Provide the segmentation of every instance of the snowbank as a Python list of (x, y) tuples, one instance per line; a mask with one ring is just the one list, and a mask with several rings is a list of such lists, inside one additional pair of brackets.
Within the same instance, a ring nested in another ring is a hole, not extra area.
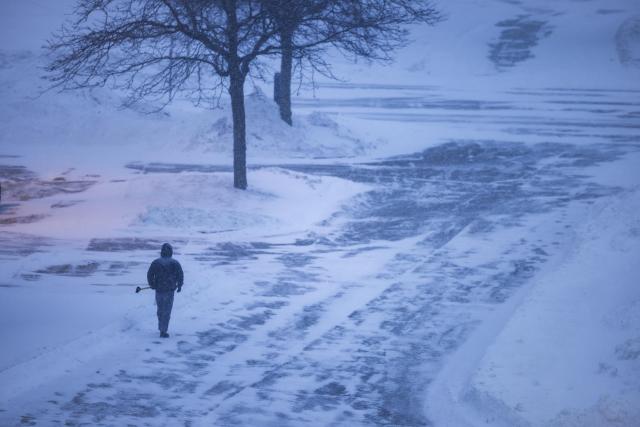
[(81, 193), (59, 194), (25, 200), (15, 214), (18, 218), (38, 217), (38, 221), (12, 224), (11, 231), (55, 238), (89, 239), (104, 236), (125, 236), (133, 234), (179, 235), (204, 234), (237, 231), (245, 234), (266, 227), (274, 232), (309, 229), (339, 209), (341, 203), (360, 192), (366, 190), (365, 186), (333, 177), (314, 177), (277, 168), (263, 168), (250, 173), (251, 185), (247, 191), (234, 190), (231, 173), (179, 173), (145, 174), (130, 176), (125, 179), (109, 179), (97, 178), (97, 183)]
[[(39, 173), (46, 175), (60, 174), (73, 163), (77, 173), (112, 173), (127, 163), (136, 161), (155, 162), (167, 161), (232, 165), (233, 134), (230, 110), (226, 97), (221, 100), (221, 109), (198, 108), (185, 101), (178, 101), (161, 112), (147, 113), (156, 106), (143, 104), (127, 109), (119, 107), (124, 94), (107, 88), (59, 93), (55, 90), (45, 91), (47, 83), (42, 80), (46, 59), (38, 52), (30, 50), (0, 50), (0, 96), (3, 100), (0, 110), (0, 145), (3, 154), (17, 155), (26, 160)], [(296, 115), (294, 127), (290, 127), (279, 118), (277, 105), (256, 88), (256, 92), (246, 97), (248, 158), (249, 164), (290, 158), (345, 157), (365, 154), (375, 146), (340, 125), (327, 115), (311, 111), (304, 115)], [(51, 151), (59, 151), (52, 157)]]
[(566, 243), (565, 253), (552, 262), (509, 302), (488, 315), (473, 336), (449, 359), (430, 391), (427, 407), (437, 425), (446, 425), (449, 421), (461, 426), (491, 425), (498, 426), (552, 426), (556, 427), (637, 426), (640, 414), (640, 289), (637, 282), (640, 272), (638, 257), (640, 253), (640, 177), (634, 166), (640, 157), (636, 155), (589, 173), (599, 182), (622, 187), (626, 191), (597, 203), (585, 212), (573, 210), (573, 222), (580, 225), (574, 232), (572, 241)]
[[(325, 113), (315, 112), (305, 115), (293, 115), (293, 126), (288, 125), (280, 119), (277, 104), (265, 95), (259, 87), (246, 98), (245, 103), (247, 122), (247, 148), (249, 159), (260, 160), (278, 158), (304, 158), (349, 157), (365, 154), (376, 147), (373, 143), (362, 140), (347, 128), (338, 124), (332, 117)], [(231, 153), (233, 146), (233, 132), (231, 110), (227, 105), (220, 116), (211, 126), (202, 130), (192, 142), (191, 148), (211, 152)]]
[(470, 396), (481, 396), (510, 412), (512, 416), (534, 425), (571, 426), (636, 426), (640, 417), (640, 389), (637, 382), (640, 377), (640, 289), (637, 282), (640, 272), (638, 261), (640, 249), (640, 192), (636, 189), (615, 201), (602, 204), (587, 221), (576, 237), (575, 251), (567, 262), (554, 272), (541, 278), (527, 299), (489, 349), (471, 383)]

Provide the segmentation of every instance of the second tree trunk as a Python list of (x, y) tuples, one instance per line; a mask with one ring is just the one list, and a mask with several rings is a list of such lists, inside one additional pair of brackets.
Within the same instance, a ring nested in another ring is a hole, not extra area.
[(275, 84), (279, 85), (279, 95), (276, 101), (278, 103), (280, 112), (281, 119), (292, 126), (291, 93), (292, 70), (293, 62), (293, 41), (292, 32), (287, 31), (283, 31), (280, 35), (282, 52), (281, 57), (281, 63), (279, 76), (278, 80)]

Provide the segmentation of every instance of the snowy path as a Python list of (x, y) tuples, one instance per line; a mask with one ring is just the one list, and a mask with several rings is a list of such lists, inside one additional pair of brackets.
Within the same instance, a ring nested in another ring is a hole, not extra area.
[[(357, 164), (305, 164), (281, 166), (310, 176), (331, 176), (368, 185), (372, 189), (351, 199), (348, 204), (310, 232), (274, 235), (266, 231), (237, 241), (196, 234), (187, 237), (155, 236), (143, 239), (105, 239), (93, 241), (88, 248), (76, 248), (78, 260), (100, 260), (96, 268), (73, 266), (63, 271), (42, 269), (37, 275), (81, 276), (99, 280), (127, 280), (142, 273), (160, 240), (171, 239), (179, 249), (178, 258), (187, 266), (188, 286), (177, 298), (170, 341), (155, 339), (153, 305), (133, 305), (124, 319), (110, 322), (84, 337), (1, 372), (2, 380), (25, 376), (24, 390), (3, 390), (0, 424), (93, 425), (345, 425), (429, 426), (431, 420), (423, 405), (427, 390), (448, 357), (488, 315), (505, 302), (571, 242), (576, 215), (599, 199), (616, 195), (621, 189), (599, 184), (583, 174), (586, 168), (614, 161), (637, 150), (637, 125), (630, 114), (638, 105), (630, 103), (624, 111), (608, 112), (598, 135), (593, 135), (589, 117), (571, 121), (551, 120), (542, 107), (522, 119), (526, 131), (512, 132), (514, 110), (492, 112), (488, 121), (479, 120), (477, 109), (448, 103), (440, 120), (456, 124), (451, 109), (464, 117), (456, 131), (459, 140), (426, 149), (416, 154)], [(51, 242), (36, 240), (16, 246), (17, 237), (4, 231), (1, 237), (15, 245), (1, 254), (13, 261), (21, 256), (20, 247), (35, 247), (47, 253)], [(575, 129), (574, 138), (589, 136), (590, 144), (559, 143)], [(505, 143), (504, 136), (525, 135), (529, 144)], [(399, 124), (407, 117), (390, 114), (388, 105), (382, 106), (386, 119)], [(499, 139), (465, 137), (483, 130)], [(583, 105), (578, 97), (571, 106)]]
[[(327, 222), (328, 235), (272, 237), (259, 242), (223, 243), (207, 249), (207, 242), (189, 241), (186, 256), (206, 267), (198, 281), (218, 283), (228, 277), (238, 287), (221, 302), (214, 288), (200, 287), (178, 311), (174, 323), (177, 332), (171, 342), (148, 342), (148, 321), (137, 320), (127, 333), (139, 337), (128, 342), (121, 362), (97, 374), (72, 396), (51, 397), (50, 408), (24, 414), (28, 419), (115, 424), (164, 424), (167, 416), (202, 425), (260, 424), (427, 425), (421, 406), (425, 390), (446, 355), (461, 343), (485, 313), (505, 300), (535, 272), (566, 236), (571, 225), (563, 223), (563, 210), (573, 202), (586, 204), (615, 190), (591, 184), (576, 175), (575, 164), (583, 166), (616, 157), (621, 148), (600, 147), (578, 148), (567, 146), (501, 147), (497, 145), (457, 144), (430, 149), (425, 155), (358, 167), (312, 167), (314, 173), (327, 173), (375, 184), (376, 189), (355, 200), (351, 206)], [(259, 281), (252, 273), (253, 268), (262, 272)], [(205, 277), (209, 267), (215, 278)]]

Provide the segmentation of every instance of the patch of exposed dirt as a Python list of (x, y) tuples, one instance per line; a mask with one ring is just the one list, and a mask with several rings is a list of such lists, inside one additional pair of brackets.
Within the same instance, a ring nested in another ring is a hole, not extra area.
[(47, 197), (58, 194), (79, 193), (85, 191), (98, 181), (91, 179), (70, 180), (61, 175), (50, 180), (45, 180), (40, 178), (33, 172), (22, 166), (6, 165), (0, 165), (0, 184), (2, 188), (2, 200), (7, 201), (18, 202)]
[(24, 224), (36, 222), (46, 217), (46, 215), (39, 215), (35, 214), (33, 215), (21, 216), (5, 218), (0, 218), (0, 225)]
[(86, 277), (96, 272), (100, 264), (96, 262), (89, 262), (85, 264), (75, 265), (68, 264), (52, 265), (40, 270), (37, 270), (36, 273), (45, 274), (49, 274), (82, 277)]

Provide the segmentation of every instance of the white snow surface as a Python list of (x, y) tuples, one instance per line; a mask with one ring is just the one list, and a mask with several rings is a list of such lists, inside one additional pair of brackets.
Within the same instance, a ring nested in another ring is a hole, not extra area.
[[(398, 52), (394, 64), (350, 63), (334, 53), (334, 72), (345, 81), (318, 80), (315, 89), (304, 85), (294, 96), (294, 127), (280, 122), (268, 82), (248, 81), (246, 93), (249, 190), (232, 189), (232, 129), (227, 97), (212, 111), (179, 100), (160, 113), (145, 114), (154, 105), (120, 108), (122, 94), (108, 87), (82, 92), (43, 91), (44, 41), (72, 9), (73, 1), (30, 0), (0, 4), (0, 343), (0, 425), (97, 425), (316, 426), (640, 426), (640, 188), (640, 8), (636, 0), (461, 0), (438, 3), (446, 19), (434, 27), (411, 27), (412, 43)], [(144, 286), (146, 269), (164, 241), (172, 242), (187, 277), (184, 291), (176, 297), (168, 341), (157, 340), (152, 294), (133, 294), (134, 286)]]
[(429, 391), (428, 408), (437, 424), (468, 426), (486, 424), (500, 426), (636, 426), (640, 417), (640, 390), (637, 383), (640, 367), (638, 348), (640, 290), (637, 285), (640, 269), (637, 260), (640, 252), (639, 215), (640, 192), (638, 171), (634, 166), (640, 158), (636, 155), (616, 166), (603, 168), (597, 173), (600, 180), (622, 186), (626, 190), (619, 195), (600, 202), (586, 211), (574, 211), (570, 222), (578, 225), (571, 234), (571, 243), (509, 303), (492, 313), (471, 339), (452, 356)]
[(640, 248), (640, 238), (638, 234), (640, 193), (636, 189), (617, 200), (600, 205), (587, 217), (576, 235), (575, 245), (565, 261), (553, 271), (541, 276), (519, 308), (486, 352), (467, 392), (469, 400), (480, 399), (480, 405), (506, 409), (510, 419), (523, 419), (518, 424), (565, 426), (599, 426), (606, 425), (635, 426), (640, 418), (640, 391), (635, 380), (640, 374), (639, 346), (638, 335), (640, 296), (637, 282), (640, 272), (637, 259)]

